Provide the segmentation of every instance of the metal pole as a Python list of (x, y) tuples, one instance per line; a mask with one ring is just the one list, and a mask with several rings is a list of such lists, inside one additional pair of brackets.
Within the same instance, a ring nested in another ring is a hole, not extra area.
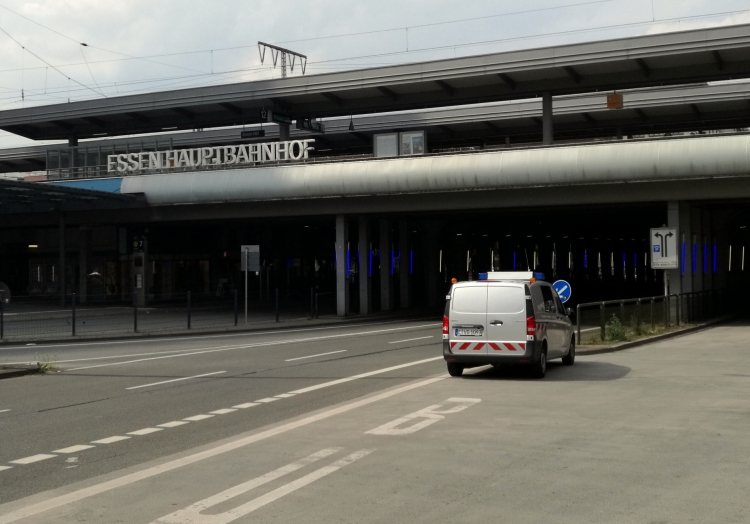
[(640, 328), (641, 320), (641, 300), (642, 299), (638, 298), (636, 304), (636, 325), (635, 327), (639, 329)]
[(576, 314), (577, 330), (577, 334), (576, 343), (580, 345), (581, 341), (581, 322), (580, 309), (580, 305), (579, 303), (576, 307)]
[(319, 318), (318, 307), (318, 295), (316, 292), (315, 297), (315, 318)]
[(679, 327), (681, 323), (681, 296), (682, 295), (678, 294), (676, 296), (677, 304), (676, 317), (677, 315), (676, 322), (677, 326)]
[(3, 294), (0, 294), (0, 339), (1, 341), (4, 337), (4, 298)]
[(191, 329), (191, 293), (189, 290), (187, 293), (187, 329)]
[(620, 303), (620, 311), (621, 323), (624, 324), (626, 323), (625, 314), (624, 304), (624, 300), (623, 299)]
[(279, 322), (279, 290), (277, 287), (275, 290), (275, 304), (276, 322)]
[(248, 322), (248, 280), (249, 258), (249, 248), (246, 248), (245, 251), (245, 324), (249, 323)]
[(654, 304), (654, 298), (652, 297), (650, 301), (650, 306), (651, 326), (652, 330), (655, 329)]
[(663, 311), (664, 319), (664, 324), (665, 328), (669, 328), (668, 319), (668, 310), (669, 302), (668, 304), (669, 297), (665, 296), (663, 300), (664, 300), (663, 305), (664, 313)]
[(605, 340), (606, 336), (605, 327), (605, 303), (601, 301), (600, 306), (600, 317), (601, 339)]
[(72, 336), (76, 336), (76, 293), (72, 293), (71, 297), (72, 313)]
[(234, 291), (234, 325), (237, 326), (238, 322), (238, 293), (236, 289)]
[(310, 319), (314, 318), (314, 312), (315, 314), (314, 307), (314, 287), (310, 287)]
[(137, 303), (137, 289), (134, 285), (133, 292), (133, 300), (134, 322), (134, 333), (138, 333), (138, 324)]

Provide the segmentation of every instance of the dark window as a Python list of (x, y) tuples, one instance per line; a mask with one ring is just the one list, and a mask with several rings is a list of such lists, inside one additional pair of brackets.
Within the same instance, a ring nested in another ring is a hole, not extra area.
[(541, 288), (544, 306), (544, 311), (548, 313), (553, 313), (556, 311), (556, 307), (551, 287), (542, 285)]

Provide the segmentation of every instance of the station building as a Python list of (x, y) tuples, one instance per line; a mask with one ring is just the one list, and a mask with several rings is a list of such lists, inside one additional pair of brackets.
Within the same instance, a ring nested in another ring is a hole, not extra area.
[(466, 281), (488, 270), (541, 269), (549, 278), (571, 281), (574, 303), (664, 294), (664, 273), (651, 268), (650, 228), (677, 227), (681, 266), (668, 272), (669, 294), (748, 285), (745, 258), (750, 218), (750, 82), (750, 25), (741, 25), (325, 74), (162, 92), (44, 106), (0, 112), (0, 128), (46, 144), (0, 151), (0, 279), (13, 293), (63, 301), (75, 292), (81, 301), (159, 303), (188, 291), (217, 296), (242, 288), (241, 245), (260, 246), (260, 271), (251, 275), (248, 295), (265, 298), (278, 287), (287, 301), (305, 300), (311, 290), (330, 294), (338, 315), (440, 305), (452, 278)]

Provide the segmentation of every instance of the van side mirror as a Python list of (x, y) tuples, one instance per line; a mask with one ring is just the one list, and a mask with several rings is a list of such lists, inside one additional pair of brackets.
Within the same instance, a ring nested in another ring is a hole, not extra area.
[(572, 314), (572, 309), (570, 308), (566, 308), (566, 313), (568, 317), (569, 315), (569, 318)]

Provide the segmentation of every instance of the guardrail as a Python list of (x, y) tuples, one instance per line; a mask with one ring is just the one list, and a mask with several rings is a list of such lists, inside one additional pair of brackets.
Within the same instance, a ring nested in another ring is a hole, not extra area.
[(636, 332), (645, 331), (649, 325), (653, 331), (659, 326), (667, 328), (673, 325), (690, 324), (707, 320), (729, 313), (730, 309), (726, 299), (727, 289), (714, 290), (688, 293), (586, 303), (576, 305), (576, 340), (580, 343), (586, 335), (587, 339), (599, 337), (602, 341), (613, 337), (612, 332), (621, 328), (630, 329)]

